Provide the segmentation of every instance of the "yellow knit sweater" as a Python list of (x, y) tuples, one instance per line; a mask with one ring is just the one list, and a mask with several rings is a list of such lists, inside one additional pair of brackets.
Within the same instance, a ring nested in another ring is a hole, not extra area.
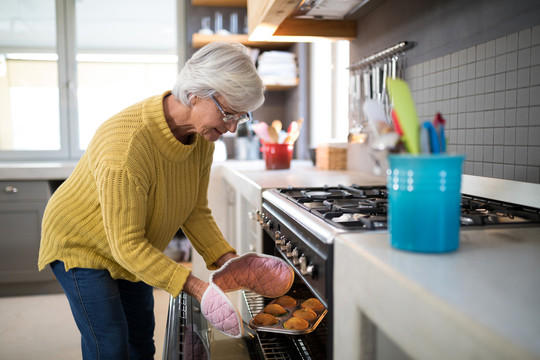
[(181, 227), (197, 252), (202, 255), (209, 269), (214, 269), (212, 264), (224, 254), (234, 250), (226, 241), (216, 225), (207, 202), (207, 194), (214, 144), (197, 135), (192, 136), (192, 143), (188, 145), (181, 144), (172, 134), (166, 122), (163, 111), (163, 98), (171, 92), (167, 92), (162, 95), (151, 97), (124, 110), (106, 121), (98, 130), (72, 174), (57, 190), (50, 199), (43, 218), (41, 243), (38, 264), (40, 270), (56, 259), (63, 261), (67, 269), (78, 267), (108, 270), (113, 278), (144, 282), (152, 286), (164, 289), (174, 296), (179, 294), (189, 274), (190, 270), (168, 258), (163, 252), (176, 232)]

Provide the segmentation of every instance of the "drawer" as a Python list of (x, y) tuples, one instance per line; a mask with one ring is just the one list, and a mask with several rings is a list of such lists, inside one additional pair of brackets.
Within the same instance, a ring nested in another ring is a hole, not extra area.
[(0, 202), (24, 201), (29, 200), (48, 200), (50, 196), (50, 191), (48, 182), (44, 180), (38, 181), (0, 181)]

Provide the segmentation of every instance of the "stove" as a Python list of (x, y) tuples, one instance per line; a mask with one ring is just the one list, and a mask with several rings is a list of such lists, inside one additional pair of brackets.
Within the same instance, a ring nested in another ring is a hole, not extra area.
[[(340, 234), (354, 232), (387, 232), (388, 194), (385, 186), (362, 186), (354, 185), (344, 185), (300, 188), (294, 187), (273, 189), (263, 192), (262, 210), (257, 213), (257, 219), (263, 230), (263, 253), (279, 255), (285, 259), (294, 267), (297, 279), (305, 284), (313, 294), (323, 302), (328, 309), (326, 338), (327, 358), (332, 358), (333, 328), (333, 269), (334, 265), (333, 244), (335, 237)], [(515, 204), (503, 201), (462, 194), (461, 203), (461, 225), (463, 230), (487, 227), (538, 226), (540, 222), (540, 209), (528, 206)]]
[[(305, 210), (324, 220), (330, 225), (340, 229), (369, 231), (374, 230), (387, 230), (388, 193), (385, 186), (338, 185), (334, 187), (300, 188), (286, 188), (273, 190), (278, 194)], [(492, 225), (523, 225), (540, 223), (540, 214), (538, 209), (530, 207), (463, 194), (461, 201), (461, 215), (460, 219), (462, 227)]]

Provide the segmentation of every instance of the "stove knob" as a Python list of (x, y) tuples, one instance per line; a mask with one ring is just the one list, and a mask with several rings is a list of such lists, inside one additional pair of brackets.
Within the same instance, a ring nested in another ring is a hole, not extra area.
[(274, 233), (274, 238), (276, 241), (280, 238), (281, 234), (282, 233), (278, 230), (277, 229)]
[(288, 249), (292, 247), (292, 243), (291, 245), (290, 241), (287, 241), (287, 242), (281, 245), (280, 248), (282, 252), (287, 253), (287, 249)]
[(279, 246), (284, 245), (286, 241), (286, 237), (283, 235), (282, 235), (278, 238), (280, 239), (276, 239), (275, 244)]
[(307, 275), (312, 276), (313, 276), (314, 266), (313, 264), (307, 265), (307, 257), (306, 259), (305, 255), (302, 255), (299, 260), (300, 262), (300, 273), (305, 276)]
[(295, 266), (300, 264), (299, 255), (300, 254), (298, 248), (294, 248), (292, 252), (292, 262)]
[(264, 227), (268, 230), (272, 230), (273, 226), (273, 222), (271, 220), (267, 220)]
[(285, 252), (285, 254), (288, 258), (292, 258), (293, 257), (293, 253), (292, 244), (289, 242), (287, 245)]

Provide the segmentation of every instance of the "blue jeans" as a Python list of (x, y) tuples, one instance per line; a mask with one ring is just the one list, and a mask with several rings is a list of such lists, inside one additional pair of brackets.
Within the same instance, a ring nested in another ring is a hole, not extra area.
[(135, 283), (124, 280), (113, 280), (108, 271), (82, 268), (73, 268), (66, 272), (63, 261), (56, 261), (50, 264), (51, 268), (62, 287), (68, 299), (74, 319), (81, 334), (81, 344), (83, 359), (115, 360), (128, 359), (153, 359), (155, 348), (153, 337), (155, 323), (153, 310), (154, 304), (152, 287), (142, 282)]

